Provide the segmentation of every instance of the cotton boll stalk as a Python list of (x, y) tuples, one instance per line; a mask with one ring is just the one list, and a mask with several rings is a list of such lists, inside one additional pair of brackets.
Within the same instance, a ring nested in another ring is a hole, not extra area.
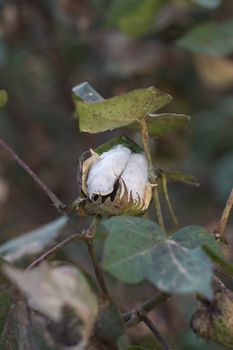
[(91, 168), (88, 175), (87, 182), (87, 191), (90, 197), (94, 194), (106, 195), (112, 192), (116, 181), (121, 175), (131, 155), (131, 151), (126, 147), (119, 145), (108, 151), (103, 153), (93, 166)]

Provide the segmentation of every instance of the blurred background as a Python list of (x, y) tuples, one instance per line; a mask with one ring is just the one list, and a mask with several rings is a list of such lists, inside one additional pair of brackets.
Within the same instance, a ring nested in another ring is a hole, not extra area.
[[(170, 191), (180, 225), (201, 224), (211, 230), (217, 223), (233, 183), (233, 54), (233, 2), (228, 0), (75, 0), (0, 0), (0, 89), (7, 91), (8, 101), (0, 111), (0, 135), (65, 203), (70, 204), (78, 195), (78, 186), (76, 178), (78, 158), (83, 151), (97, 146), (115, 136), (125, 134), (140, 142), (139, 134), (129, 129), (121, 129), (95, 135), (80, 133), (74, 111), (71, 88), (86, 80), (105, 98), (124, 93), (135, 88), (155, 86), (173, 96), (173, 100), (163, 111), (189, 114), (192, 119), (187, 131), (169, 134), (158, 140), (150, 140), (157, 165), (165, 169), (185, 171), (195, 176), (201, 184), (200, 189), (181, 184), (171, 184)], [(0, 243), (57, 218), (58, 213), (33, 181), (4, 151), (0, 149)], [(191, 313), (192, 305), (187, 297), (187, 306), (177, 298), (176, 303), (172, 304), (159, 315), (160, 328), (171, 337), (179, 349), (221, 349), (198, 340), (188, 329), (188, 318)], [(150, 346), (146, 329), (131, 335), (137, 340), (138, 334), (145, 338), (145, 344)], [(233, 241), (232, 228), (229, 222), (228, 231), (229, 241)]]

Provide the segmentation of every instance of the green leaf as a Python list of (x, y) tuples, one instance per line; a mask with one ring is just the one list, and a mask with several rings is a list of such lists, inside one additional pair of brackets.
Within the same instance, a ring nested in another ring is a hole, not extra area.
[(112, 343), (110, 344), (115, 344), (119, 337), (123, 334), (125, 330), (123, 321), (118, 309), (116, 305), (113, 301), (107, 301), (109, 302), (104, 302), (104, 304), (100, 306), (100, 310), (98, 318), (96, 322), (95, 333), (100, 337), (106, 341)]
[(212, 249), (218, 256), (223, 258), (224, 256), (219, 243), (212, 237), (206, 229), (201, 226), (195, 225), (191, 226), (188, 226), (181, 229), (175, 233), (172, 237), (173, 241), (174, 240), (184, 247), (191, 249), (204, 246), (205, 245)]
[(161, 108), (171, 101), (171, 96), (153, 87), (145, 89), (140, 89), (134, 90), (124, 95), (118, 96), (102, 101), (96, 103), (76, 102), (76, 106), (79, 118), (79, 122), (80, 130), (85, 132), (96, 133), (128, 125), (147, 116), (146, 115)]
[(203, 248), (206, 253), (213, 261), (221, 266), (226, 272), (232, 276), (233, 276), (233, 265), (228, 263), (221, 257), (217, 254), (216, 253), (212, 247), (205, 245), (204, 244)]
[(32, 231), (26, 233), (17, 238), (8, 241), (4, 244), (0, 246), (0, 256), (4, 257), (8, 261), (14, 262), (19, 260), (27, 256), (38, 254), (48, 246), (52, 244), (59, 235), (62, 228), (64, 228), (68, 220), (65, 216), (63, 216), (39, 228)]
[(186, 128), (191, 119), (191, 117), (187, 115), (181, 114), (167, 113), (164, 113), (160, 114), (150, 114), (147, 120), (147, 124), (149, 132), (152, 136), (159, 137), (157, 136), (162, 136), (170, 132)]
[(210, 9), (215, 9), (219, 7), (221, 3), (221, 0), (192, 0), (192, 2), (196, 4), (204, 7)]
[(213, 265), (208, 257), (201, 248), (202, 244), (207, 244), (215, 249), (219, 254), (219, 249), (203, 229), (194, 226), (188, 229), (188, 235), (186, 229), (180, 230), (174, 236), (174, 240), (171, 239), (167, 240), (164, 231), (156, 224), (152, 221), (145, 219), (125, 216), (123, 217), (116, 217), (103, 222), (109, 232), (105, 247), (103, 264), (104, 269), (123, 282), (131, 284), (136, 284), (147, 278), (160, 289), (169, 293), (189, 293), (193, 292), (202, 294), (211, 299), (212, 294), (211, 283), (213, 269)]
[(7, 90), (1, 89), (0, 92), (0, 108), (4, 107), (7, 103), (8, 101), (8, 95), (6, 91)]
[(168, 179), (174, 182), (182, 182), (191, 185), (195, 186), (199, 186), (199, 184), (196, 179), (192, 175), (178, 171), (171, 171), (163, 170), (161, 169), (160, 171), (165, 173)]
[(233, 20), (229, 20), (222, 23), (210, 22), (204, 23), (197, 26), (177, 41), (177, 45), (194, 53), (201, 54), (206, 54), (212, 56), (219, 56), (231, 54), (233, 50), (233, 38), (232, 34), (233, 30)]
[(152, 250), (152, 257), (147, 274), (149, 280), (162, 290), (169, 293), (189, 293), (194, 292), (202, 294), (208, 298), (211, 299), (213, 295), (211, 284), (212, 278), (213, 266), (210, 260), (200, 247), (198, 248), (190, 250), (180, 245), (172, 240), (167, 240), (167, 241), (159, 244)]
[(150, 258), (151, 251), (155, 244), (165, 239), (165, 234), (161, 227), (152, 221), (141, 218), (126, 216), (121, 216), (113, 218), (104, 221), (104, 224), (110, 234), (107, 239), (105, 249), (103, 264), (105, 270), (109, 272), (114, 276), (124, 282), (133, 284), (142, 281), (146, 276), (146, 260)]
[(131, 150), (136, 153), (140, 153), (144, 151), (143, 150), (140, 146), (139, 147), (136, 143), (126, 136), (119, 136), (121, 137), (117, 137), (101, 145), (94, 149), (96, 153), (97, 153), (100, 155), (104, 152), (105, 152), (117, 145), (121, 144), (127, 147)]
[(164, 1), (158, 0), (146, 0), (142, 1), (138, 0), (130, 0), (126, 1), (122, 0), (114, 0), (110, 9), (109, 18), (109, 22), (116, 25), (121, 31), (128, 35), (135, 37), (141, 36), (150, 30), (154, 22), (157, 12), (160, 8)]

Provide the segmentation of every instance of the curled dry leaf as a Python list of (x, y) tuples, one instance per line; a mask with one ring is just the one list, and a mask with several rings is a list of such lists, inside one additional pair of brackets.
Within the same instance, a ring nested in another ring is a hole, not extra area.
[(191, 326), (194, 331), (200, 336), (208, 340), (211, 340), (224, 346), (232, 349), (233, 345), (233, 293), (223, 285), (220, 281), (216, 279), (215, 282), (214, 300), (210, 301), (203, 299), (201, 301), (198, 310), (194, 314), (191, 321)]
[(86, 344), (92, 332), (98, 313), (98, 306), (96, 297), (90, 288), (85, 278), (77, 268), (67, 265), (52, 267), (45, 263), (30, 271), (25, 272), (10, 266), (5, 266), (4, 271), (7, 275), (29, 299), (30, 306), (36, 311), (38, 311), (53, 322), (57, 322), (61, 320), (63, 315), (64, 309), (68, 307), (75, 313), (80, 320), (79, 331), (82, 338), (81, 344)]

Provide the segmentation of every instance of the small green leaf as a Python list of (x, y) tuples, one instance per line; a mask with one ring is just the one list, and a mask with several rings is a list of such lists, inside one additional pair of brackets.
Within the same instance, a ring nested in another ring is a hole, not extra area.
[(169, 293), (189, 293), (194, 292), (202, 294), (211, 300), (213, 294), (211, 286), (213, 266), (210, 260), (200, 247), (198, 248), (190, 250), (180, 245), (172, 240), (167, 240), (167, 241), (159, 244), (152, 250), (152, 258), (147, 273), (149, 280), (162, 290)]
[(219, 56), (231, 54), (233, 50), (233, 38), (232, 34), (233, 30), (233, 21), (232, 19), (222, 23), (210, 22), (203, 24), (198, 25), (185, 35), (177, 41), (177, 45), (194, 53), (201, 54), (205, 54), (213, 56)]
[(210, 9), (215, 9), (219, 7), (221, 3), (221, 0), (192, 0), (192, 2), (196, 4), (204, 7)]
[(118, 96), (102, 101), (96, 103), (76, 102), (76, 106), (79, 118), (80, 130), (85, 132), (96, 133), (128, 125), (147, 116), (149, 114), (161, 108), (171, 101), (171, 96), (153, 87), (145, 89), (140, 89), (134, 90), (124, 95)]
[(233, 276), (233, 265), (225, 261), (222, 257), (217, 254), (216, 254), (215, 250), (211, 247), (207, 245), (204, 245), (203, 248), (206, 253), (212, 260), (213, 261), (221, 266), (226, 272), (232, 276)]
[(97, 153), (100, 155), (104, 152), (108, 151), (109, 150), (115, 146), (120, 144), (127, 147), (132, 151), (136, 153), (140, 153), (144, 151), (143, 150), (140, 146), (139, 147), (136, 143), (126, 136), (119, 136), (121, 137), (117, 137), (101, 145), (94, 149), (96, 153)]
[(196, 179), (192, 175), (188, 174), (178, 171), (173, 171), (161, 170), (161, 172), (164, 172), (169, 180), (173, 181), (174, 182), (182, 182), (191, 185), (195, 186), (199, 186), (199, 184)]
[(124, 282), (133, 284), (142, 281), (146, 276), (146, 261), (150, 256), (151, 250), (155, 244), (165, 239), (165, 234), (161, 227), (155, 223), (153, 221), (141, 218), (126, 216), (121, 216), (113, 218), (104, 221), (104, 224), (109, 233), (106, 243), (103, 263), (104, 269), (109, 272), (114, 276)]
[(195, 225), (191, 226), (188, 226), (181, 229), (175, 233), (172, 237), (172, 239), (179, 243), (181, 245), (189, 249), (193, 249), (205, 245), (211, 248), (218, 256), (223, 258), (224, 256), (219, 243), (212, 237), (206, 229), (201, 226)]
[(95, 331), (97, 335), (106, 341), (112, 344), (116, 343), (117, 339), (123, 334), (125, 330), (123, 321), (118, 309), (116, 305), (113, 301), (109, 301), (104, 303), (104, 304), (100, 306), (100, 310), (98, 318), (96, 322)]
[(63, 216), (39, 228), (32, 231), (26, 233), (14, 239), (8, 241), (0, 246), (0, 256), (4, 257), (7, 261), (14, 262), (19, 260), (27, 256), (38, 254), (48, 246), (52, 244), (59, 235), (60, 232), (65, 226), (68, 221), (67, 217)]
[(163, 113), (161, 114), (149, 114), (149, 116), (147, 120), (147, 124), (149, 132), (152, 136), (159, 137), (157, 136), (162, 136), (170, 132), (186, 128), (191, 119), (191, 117), (187, 115), (181, 114), (167, 113)]
[(6, 91), (6, 90), (1, 89), (0, 92), (0, 108), (4, 107), (7, 103), (8, 101), (8, 95)]
[(141, 36), (142, 35), (150, 30), (154, 22), (157, 12), (160, 8), (164, 1), (158, 0), (146, 0), (142, 1), (138, 0), (130, 0), (126, 1), (122, 0), (114, 0), (110, 9), (109, 18), (109, 22), (112, 24), (116, 24), (119, 29), (126, 34), (135, 37)]

